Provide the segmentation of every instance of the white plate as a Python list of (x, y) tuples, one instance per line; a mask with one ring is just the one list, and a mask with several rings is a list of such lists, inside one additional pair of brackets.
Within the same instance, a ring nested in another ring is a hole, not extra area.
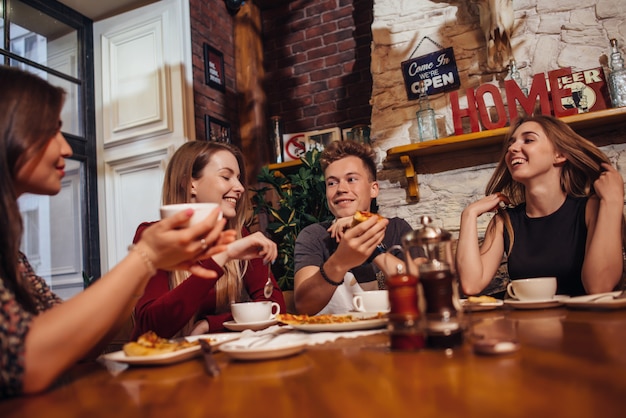
[(242, 336), (240, 332), (226, 332), (224, 333), (204, 334), (184, 337), (187, 341), (192, 342), (201, 339), (207, 339), (212, 347), (217, 347), (224, 343), (238, 339)]
[(243, 331), (248, 329), (256, 331), (257, 330), (261, 330), (266, 328), (279, 322), (275, 319), (271, 319), (273, 320), (268, 320), (264, 321), (247, 323), (238, 323), (233, 320), (224, 322), (223, 325), (228, 329), (234, 331)]
[(236, 342), (232, 343), (225, 343), (220, 347), (221, 351), (227, 354), (234, 359), (243, 360), (264, 360), (285, 357), (297, 354), (303, 351), (306, 345), (306, 343), (302, 341), (295, 341), (293, 342), (278, 346), (274, 344), (260, 347), (244, 348), (238, 346)]
[(487, 302), (471, 303), (466, 299), (460, 299), (461, 306), (467, 311), (473, 311), (471, 312), (479, 311), (483, 311), (496, 309), (503, 306), (504, 302), (501, 300), (497, 300), (493, 302)]
[(626, 298), (614, 299), (612, 297), (620, 293), (620, 291), (615, 291), (602, 294), (585, 295), (583, 296), (573, 297), (564, 302), (567, 307), (591, 309), (608, 310), (626, 308)]
[(373, 319), (362, 319), (357, 321), (341, 323), (321, 324), (288, 324), (295, 329), (310, 332), (324, 332), (328, 331), (333, 332), (345, 331), (364, 330), (380, 328), (386, 326), (388, 322), (388, 318), (385, 317), (381, 318), (374, 318), (377, 314), (373, 313), (352, 313), (350, 314), (336, 316), (344, 316), (349, 315), (362, 318), (374, 317)]
[(172, 352), (155, 355), (143, 356), (127, 356), (122, 350), (106, 354), (100, 356), (106, 360), (135, 365), (164, 365), (171, 364), (187, 360), (200, 355), (201, 351), (201, 347), (199, 345)]
[(563, 305), (566, 300), (569, 299), (569, 296), (563, 295), (557, 295), (552, 299), (541, 300), (527, 301), (523, 301), (512, 299), (505, 299), (503, 304), (513, 307), (517, 309), (541, 309), (557, 307)]

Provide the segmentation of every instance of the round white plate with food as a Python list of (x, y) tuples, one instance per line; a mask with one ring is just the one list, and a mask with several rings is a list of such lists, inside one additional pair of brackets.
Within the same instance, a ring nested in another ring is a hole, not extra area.
[(139, 356), (127, 356), (122, 350), (106, 354), (100, 357), (105, 360), (129, 364), (132, 365), (165, 365), (172, 364), (193, 358), (201, 354), (201, 349), (200, 344), (194, 346), (171, 352), (151, 355)]
[(460, 303), (464, 310), (473, 312), (482, 311), (492, 310), (497, 309), (503, 306), (504, 302), (501, 300), (490, 297), (478, 296), (480, 297), (469, 297), (466, 299), (460, 299)]
[(193, 342), (202, 339), (207, 340), (212, 347), (218, 347), (224, 343), (235, 340), (239, 339), (241, 336), (241, 332), (226, 332), (222, 333), (204, 334), (184, 337), (186, 341)]
[(311, 316), (307, 315), (282, 314), (278, 316), (279, 321), (289, 325), (295, 329), (310, 332), (333, 332), (363, 330), (381, 328), (386, 326), (388, 322), (387, 314), (381, 313), (356, 312), (348, 314), (328, 314)]

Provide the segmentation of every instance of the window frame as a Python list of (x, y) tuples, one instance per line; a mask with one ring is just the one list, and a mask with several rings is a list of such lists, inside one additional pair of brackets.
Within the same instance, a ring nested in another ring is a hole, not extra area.
[(7, 66), (11, 60), (26, 64), (52, 75), (80, 85), (80, 93), (78, 97), (78, 108), (83, 111), (77, 116), (82, 119), (83, 136), (62, 132), (74, 151), (71, 158), (83, 164), (84, 174), (83, 192), (85, 197), (86, 206), (81, 208), (83, 259), (83, 269), (89, 276), (98, 278), (101, 274), (98, 215), (97, 166), (95, 107), (93, 28), (93, 21), (85, 16), (55, 0), (0, 0), (4, 11), (10, 11), (12, 1), (19, 1), (60, 22), (76, 30), (77, 36), (77, 78), (65, 74), (10, 52), (10, 15), (5, 12), (2, 17), (4, 24), (4, 38), (0, 48), (0, 63)]

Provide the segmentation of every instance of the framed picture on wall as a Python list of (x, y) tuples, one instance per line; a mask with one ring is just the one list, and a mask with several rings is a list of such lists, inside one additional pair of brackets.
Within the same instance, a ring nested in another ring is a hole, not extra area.
[(231, 133), (230, 124), (228, 123), (205, 114), (205, 132), (207, 141), (224, 142), (231, 143)]
[(225, 85), (224, 62), (223, 53), (212, 47), (206, 43), (203, 44), (204, 54), (205, 80), (206, 84), (213, 88), (225, 92)]

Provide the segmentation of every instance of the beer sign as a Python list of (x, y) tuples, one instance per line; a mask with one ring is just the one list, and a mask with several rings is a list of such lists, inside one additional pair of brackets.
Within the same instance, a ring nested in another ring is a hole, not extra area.
[(401, 63), (403, 76), (408, 99), (413, 100), (418, 99), (420, 92), (420, 81), (424, 81), (424, 86), (428, 95), (459, 89), (460, 85), (460, 80), (452, 47), (450, 47), (425, 55), (405, 61)]

